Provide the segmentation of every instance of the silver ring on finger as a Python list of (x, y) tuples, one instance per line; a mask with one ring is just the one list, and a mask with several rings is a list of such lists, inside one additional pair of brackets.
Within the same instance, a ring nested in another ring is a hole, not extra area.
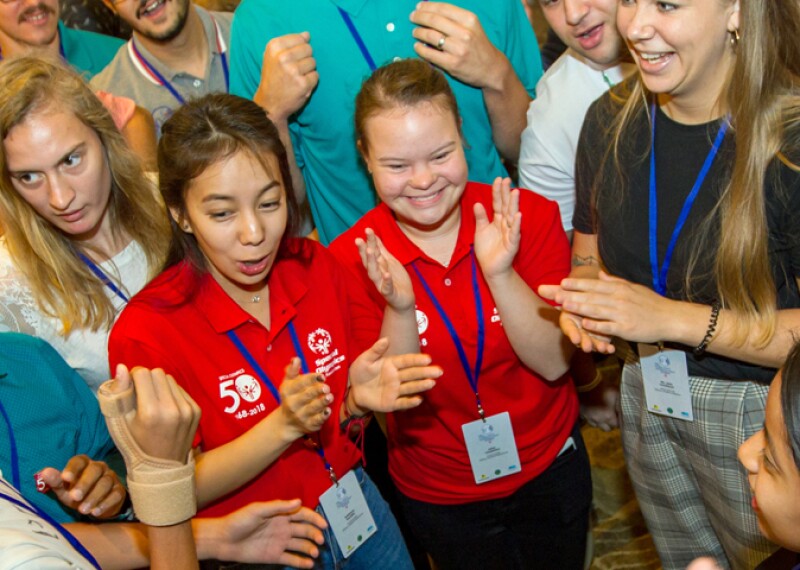
[(436, 45), (436, 49), (440, 51), (443, 51), (446, 40), (446, 36), (442, 35), (438, 41)]

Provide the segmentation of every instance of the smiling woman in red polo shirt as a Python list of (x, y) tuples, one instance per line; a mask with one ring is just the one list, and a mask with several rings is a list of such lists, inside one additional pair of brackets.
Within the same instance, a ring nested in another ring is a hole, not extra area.
[(382, 357), (389, 343), (381, 340), (355, 359), (350, 345), (347, 283), (334, 258), (318, 243), (289, 237), (296, 226), (296, 209), (285, 151), (274, 126), (256, 104), (230, 95), (212, 95), (185, 105), (164, 126), (159, 148), (162, 195), (172, 214), (172, 244), (166, 270), (128, 304), (110, 335), (110, 363), (162, 368), (174, 377), (203, 409), (197, 437), (197, 487), (202, 516), (220, 516), (257, 500), (301, 497), (304, 505), (322, 510), (329, 524), (329, 535), (319, 557), (324, 568), (332, 567), (344, 557), (352, 568), (411, 568), (411, 563), (391, 512), (359, 465), (360, 452), (349, 438), (347, 426), (353, 416), (418, 406), (440, 372), (424, 354)]
[(331, 245), (331, 250), (351, 271), (354, 289), (362, 288), (353, 315), (355, 336), (366, 346), (380, 335), (388, 336), (392, 352), (429, 352), (445, 372), (420, 407), (388, 415), (389, 468), (410, 526), (440, 569), (479, 568), (582, 569), (591, 493), (588, 459), (577, 427), (578, 401), (567, 371), (570, 349), (564, 347), (556, 325), (558, 312), (534, 293), (538, 284), (559, 282), (570, 270), (568, 241), (560, 224), (557, 205), (531, 192), (510, 191), (508, 180), (497, 179), (493, 186), (468, 182), (458, 110), (446, 78), (434, 68), (417, 60), (402, 60), (379, 69), (363, 85), (356, 102), (356, 129), (360, 149), (382, 203)]

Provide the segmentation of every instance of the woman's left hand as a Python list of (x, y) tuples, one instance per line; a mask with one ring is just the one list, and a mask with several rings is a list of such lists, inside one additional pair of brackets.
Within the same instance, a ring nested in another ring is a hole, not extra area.
[(501, 274), (511, 269), (513, 261), (519, 249), (521, 232), (521, 214), (519, 210), (519, 189), (511, 190), (511, 182), (509, 178), (498, 178), (494, 181), (492, 189), (492, 198), (493, 218), (490, 222), (486, 211), (482, 204), (476, 202), (474, 209), (476, 224), (474, 243), (475, 254), (484, 275), (487, 279)]
[(598, 279), (580, 279), (568, 278), (562, 281), (560, 288), (554, 296), (554, 300), (562, 305), (563, 310), (581, 317), (581, 326), (585, 331), (609, 337), (614, 336), (635, 342), (657, 342), (671, 339), (670, 325), (674, 324), (679, 313), (679, 302), (662, 297), (649, 288), (620, 278), (611, 276), (601, 270)]
[(432, 389), (443, 372), (441, 368), (431, 365), (431, 357), (423, 354), (386, 355), (389, 345), (388, 339), (382, 338), (369, 349), (356, 358), (350, 368), (350, 398), (356, 406), (350, 406), (349, 412), (360, 416), (369, 411), (388, 412), (413, 408), (422, 403), (422, 393)]

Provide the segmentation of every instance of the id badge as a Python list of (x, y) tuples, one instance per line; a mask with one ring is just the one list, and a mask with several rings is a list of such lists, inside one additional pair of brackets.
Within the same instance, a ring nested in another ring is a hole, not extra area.
[(513, 474), (521, 471), (521, 467), (509, 413), (504, 412), (487, 417), (483, 420), (478, 420), (461, 425), (475, 481), (479, 484)]
[(643, 377), (647, 410), (653, 413), (667, 416), (686, 421), (693, 421), (692, 406), (686, 355), (682, 350), (660, 350), (656, 345), (639, 343), (638, 347)]
[(347, 558), (354, 552), (371, 536), (377, 531), (376, 525), (354, 472), (351, 470), (338, 481), (338, 485), (333, 485), (319, 497), (320, 503), (344, 557)]

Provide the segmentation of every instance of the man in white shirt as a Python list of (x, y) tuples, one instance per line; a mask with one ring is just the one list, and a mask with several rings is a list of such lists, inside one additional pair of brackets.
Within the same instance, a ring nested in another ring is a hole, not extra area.
[(537, 97), (530, 103), (527, 115), (527, 125), (522, 135), (519, 169), (520, 186), (529, 189), (558, 202), (564, 228), (570, 236), (572, 229), (572, 214), (575, 202), (574, 167), (577, 143), (586, 112), (591, 103), (611, 87), (621, 81), (635, 70), (634, 64), (620, 62), (625, 52), (623, 42), (616, 28), (616, 13), (618, 0), (527, 0), (539, 1), (544, 15), (552, 29), (569, 48), (549, 69), (536, 86)]

